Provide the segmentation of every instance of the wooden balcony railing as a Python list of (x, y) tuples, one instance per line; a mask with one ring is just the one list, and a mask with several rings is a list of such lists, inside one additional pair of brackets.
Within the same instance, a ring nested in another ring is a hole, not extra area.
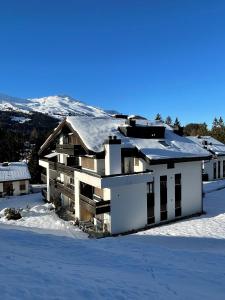
[(61, 163), (55, 162), (50, 162), (49, 160), (49, 165), (50, 169), (55, 170), (59, 172), (63, 173), (71, 177), (74, 177), (74, 168), (69, 166), (67, 166)]
[(61, 193), (67, 196), (71, 199), (74, 199), (75, 195), (75, 189), (73, 185), (69, 184), (67, 184), (67, 185), (63, 183), (58, 181), (55, 179), (50, 178), (50, 185), (54, 191), (55, 190), (59, 195)]
[(91, 213), (95, 215), (101, 214), (104, 213), (110, 212), (110, 200), (105, 201), (101, 199), (101, 200), (97, 202), (81, 194), (80, 195), (80, 205)]
[(55, 187), (58, 191), (67, 196), (71, 199), (74, 199), (75, 195), (74, 197), (74, 188), (71, 187), (73, 186), (68, 186), (62, 183), (58, 182), (56, 182)]
[(77, 155), (82, 153), (80, 152), (84, 153), (83, 152), (81, 145), (65, 144), (59, 144), (57, 145), (56, 146), (56, 150), (58, 153), (62, 153), (70, 155)]

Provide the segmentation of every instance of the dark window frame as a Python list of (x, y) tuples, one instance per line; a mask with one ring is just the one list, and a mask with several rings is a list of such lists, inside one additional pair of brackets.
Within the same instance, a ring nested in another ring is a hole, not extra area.
[(161, 221), (167, 220), (167, 204), (168, 200), (167, 189), (167, 177), (165, 174), (164, 176), (160, 176), (160, 211)]
[(216, 179), (217, 177), (217, 164), (215, 161), (213, 164), (213, 178)]
[(182, 208), (182, 180), (181, 173), (177, 174), (175, 174), (175, 217), (177, 217), (181, 216), (182, 211), (181, 206)]
[(147, 222), (148, 224), (152, 224), (155, 223), (155, 199), (154, 186), (154, 182), (148, 182), (147, 185)]

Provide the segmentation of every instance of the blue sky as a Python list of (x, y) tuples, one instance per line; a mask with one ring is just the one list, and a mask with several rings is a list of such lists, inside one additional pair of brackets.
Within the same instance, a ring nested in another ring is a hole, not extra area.
[(63, 0), (19, 0), (0, 1), (0, 92), (19, 97), (38, 97), (56, 94), (67, 94), (93, 105), (126, 113), (136, 113), (152, 118), (158, 111), (165, 117), (170, 114), (174, 119), (177, 115), (183, 124), (190, 122), (207, 122), (211, 124), (213, 117), (222, 115), (225, 119), (225, 1), (191, 0), (154, 0)]

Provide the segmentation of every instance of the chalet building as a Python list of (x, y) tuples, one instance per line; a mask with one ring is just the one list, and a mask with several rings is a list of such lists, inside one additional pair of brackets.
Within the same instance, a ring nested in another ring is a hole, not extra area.
[(212, 158), (209, 160), (203, 160), (202, 169), (203, 167), (203, 177), (205, 181), (209, 180), (211, 181), (225, 178), (225, 145), (217, 140), (213, 138), (210, 136), (192, 136), (187, 138), (199, 145), (204, 149), (208, 151), (208, 153), (212, 155)]
[(0, 197), (10, 196), (17, 195), (21, 195), (28, 194), (29, 192), (29, 182), (31, 177), (26, 163), (20, 162), (9, 162), (11, 163), (5, 162), (7, 163), (1, 163), (0, 166)]
[(42, 178), (47, 184), (46, 197), (48, 201), (61, 200), (61, 205), (73, 211), (75, 217), (82, 221), (91, 221), (98, 230), (106, 230), (113, 234), (134, 230), (193, 215), (197, 213), (202, 213), (202, 172), (201, 161), (210, 159), (211, 155), (197, 144), (175, 133), (172, 128), (159, 122), (151, 122), (134, 116), (130, 118), (125, 115), (114, 115), (114, 117), (67, 117), (53, 132), (42, 146), (39, 152), (40, 158), (39, 163), (43, 168)]

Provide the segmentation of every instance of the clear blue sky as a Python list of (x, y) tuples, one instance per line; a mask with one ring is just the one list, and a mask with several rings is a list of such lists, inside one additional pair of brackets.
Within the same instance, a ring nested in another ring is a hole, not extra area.
[(214, 116), (225, 116), (225, 0), (179, 0), (175, 1), (171, 0), (78, 0), (26, 0), (0, 0), (0, 92), (19, 97), (36, 97), (57, 94), (67, 94), (93, 105), (109, 109), (116, 109), (121, 112), (141, 114), (152, 118), (158, 111), (164, 116), (179, 117), (183, 124), (191, 121), (211, 123)]

